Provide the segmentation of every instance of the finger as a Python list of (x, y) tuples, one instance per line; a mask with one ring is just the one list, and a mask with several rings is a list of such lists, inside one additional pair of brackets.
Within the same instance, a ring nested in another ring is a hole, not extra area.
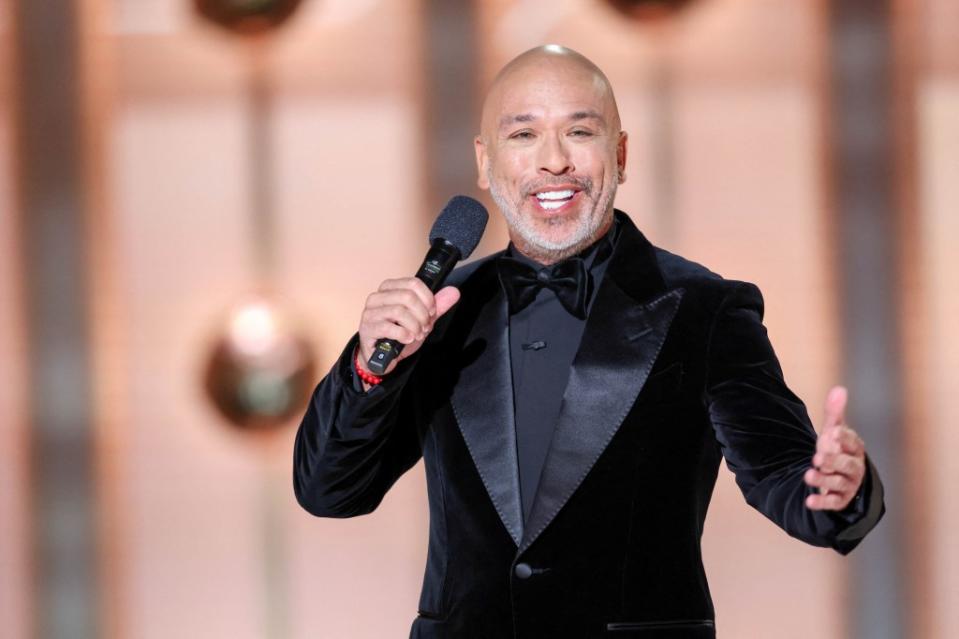
[(406, 345), (410, 344), (416, 341), (415, 335), (407, 329), (397, 324), (387, 321), (370, 324), (370, 329), (361, 340), (361, 350), (365, 362), (371, 357), (374, 350), (376, 341), (380, 339), (391, 339)]
[(816, 454), (821, 456), (838, 454), (842, 452), (842, 446), (836, 435), (837, 426), (822, 431), (817, 438), (816, 445)]
[(377, 342), (381, 339), (389, 339), (404, 345), (404, 350), (389, 365), (383, 374), (388, 374), (403, 359), (415, 353), (425, 340), (429, 333), (429, 329), (417, 334), (405, 327), (389, 320), (385, 319), (362, 324), (360, 330), (360, 347), (361, 361), (368, 362), (373, 355)]
[(437, 292), (435, 296), (436, 304), (436, 319), (445, 314), (460, 298), (460, 292), (456, 287), (448, 286)]
[(407, 288), (396, 289), (373, 293), (368, 297), (365, 310), (377, 310), (383, 308), (398, 306), (403, 306), (413, 313), (422, 324), (429, 324), (432, 320), (428, 307), (424, 305), (418, 294)]
[(840, 473), (854, 478), (860, 474), (864, 474), (865, 468), (865, 460), (863, 455), (852, 455), (844, 453), (816, 453), (812, 460), (812, 465), (818, 470), (825, 473)]
[(816, 453), (837, 453), (844, 452), (856, 455), (864, 455), (864, 442), (854, 430), (845, 425), (838, 425), (822, 432), (817, 438)]
[(857, 455), (864, 454), (864, 442), (854, 430), (844, 425), (842, 425), (832, 430), (833, 435), (839, 443), (842, 451), (850, 454)]
[(428, 314), (432, 316), (436, 314), (436, 306), (433, 293), (429, 289), (424, 282), (415, 277), (409, 278), (386, 280), (380, 285), (380, 291), (383, 292), (393, 290), (408, 290), (414, 293), (422, 304), (427, 310)]
[(374, 293), (377, 297), (371, 301), (369, 306), (365, 309), (364, 313), (368, 313), (377, 318), (384, 317), (389, 317), (394, 313), (411, 314), (418, 324), (425, 326), (432, 323), (433, 319), (415, 294), (410, 291), (394, 291), (386, 293)]
[(413, 336), (410, 341), (424, 337), (429, 323), (428, 318), (424, 318), (422, 309), (417, 310), (401, 305), (392, 305), (367, 310), (364, 314), (364, 322), (377, 338), (375, 332), (374, 328), (387, 323), (397, 324), (407, 330)]
[(808, 496), (805, 501), (805, 505), (812, 510), (841, 510), (845, 508), (852, 499), (852, 495), (845, 496), (834, 493), (830, 493), (825, 495), (819, 494), (812, 494)]
[(845, 422), (845, 415), (844, 415), (848, 397), (848, 393), (846, 388), (842, 386), (834, 386), (829, 392), (827, 396), (825, 410), (825, 418), (823, 426), (823, 432)]
[(808, 469), (804, 475), (804, 480), (806, 484), (820, 489), (821, 492), (826, 493), (836, 492), (844, 495), (848, 493), (854, 493), (858, 488), (858, 483), (850, 478), (840, 474), (826, 474), (813, 469)]

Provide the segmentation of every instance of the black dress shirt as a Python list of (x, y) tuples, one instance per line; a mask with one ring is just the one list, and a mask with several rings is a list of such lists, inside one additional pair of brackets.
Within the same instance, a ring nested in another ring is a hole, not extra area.
[[(542, 469), (557, 420), (573, 359), (579, 347), (586, 320), (575, 317), (562, 306), (554, 292), (545, 287), (540, 290), (532, 303), (509, 317), (509, 335), (520, 484), (524, 521), (528, 519)], [(618, 233), (618, 224), (616, 220), (605, 235), (578, 255), (584, 259), (593, 282), (591, 298), (587, 304), (587, 317), (609, 261)], [(521, 260), (536, 269), (548, 268), (521, 253), (510, 243), (505, 255)]]

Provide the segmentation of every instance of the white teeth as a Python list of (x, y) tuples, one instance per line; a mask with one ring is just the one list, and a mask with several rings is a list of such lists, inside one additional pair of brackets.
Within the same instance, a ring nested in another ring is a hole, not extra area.
[(550, 210), (558, 209), (559, 208), (566, 204), (566, 200), (558, 201), (548, 201), (540, 200), (540, 205), (543, 209)]
[(574, 194), (574, 190), (564, 190), (560, 191), (546, 191), (535, 194), (536, 196), (541, 202), (544, 200), (563, 200), (571, 198)]

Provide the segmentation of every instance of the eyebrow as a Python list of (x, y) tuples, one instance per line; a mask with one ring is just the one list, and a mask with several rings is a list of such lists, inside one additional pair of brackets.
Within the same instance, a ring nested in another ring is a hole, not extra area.
[(503, 116), (500, 120), (500, 127), (501, 129), (509, 126), (515, 123), (524, 123), (534, 121), (537, 117), (530, 113), (524, 113), (522, 114), (509, 115)]
[[(503, 116), (500, 120), (500, 129), (504, 128), (517, 123), (525, 123), (535, 121), (538, 117), (530, 113), (522, 113), (520, 114), (509, 115)], [(568, 117), (568, 121), (577, 121), (585, 119), (591, 119), (598, 120), (601, 124), (605, 124), (605, 119), (598, 111), (592, 110), (582, 110), (571, 113)]]
[(574, 121), (585, 119), (591, 119), (598, 120), (600, 123), (605, 124), (605, 119), (598, 111), (592, 110), (586, 110), (584, 111), (576, 111), (570, 115), (569, 120)]

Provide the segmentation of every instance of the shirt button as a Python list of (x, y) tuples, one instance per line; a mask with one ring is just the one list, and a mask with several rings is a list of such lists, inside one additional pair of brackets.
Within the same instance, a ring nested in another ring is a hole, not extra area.
[(515, 566), (514, 573), (518, 579), (527, 579), (534, 573), (530, 565), (526, 563), (520, 563)]

